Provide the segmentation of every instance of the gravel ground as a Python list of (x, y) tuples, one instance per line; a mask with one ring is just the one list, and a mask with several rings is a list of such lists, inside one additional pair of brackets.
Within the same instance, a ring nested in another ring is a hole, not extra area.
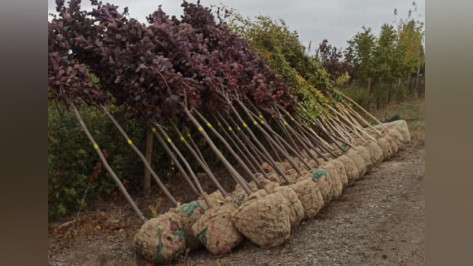
[[(182, 258), (179, 264), (190, 265), (395, 265), (425, 265), (425, 222), (424, 218), (425, 198), (425, 165), (424, 156), (425, 150), (423, 144), (411, 143), (405, 150), (398, 153), (394, 158), (379, 165), (363, 178), (344, 190), (342, 196), (330, 203), (314, 218), (297, 227), (288, 241), (279, 247), (267, 250), (258, 247), (247, 241), (231, 254), (223, 256), (213, 256), (205, 250), (195, 251)], [(61, 253), (50, 256), (50, 265), (147, 265), (140, 258), (136, 258), (130, 247), (134, 229), (88, 235), (77, 235), (68, 246)]]

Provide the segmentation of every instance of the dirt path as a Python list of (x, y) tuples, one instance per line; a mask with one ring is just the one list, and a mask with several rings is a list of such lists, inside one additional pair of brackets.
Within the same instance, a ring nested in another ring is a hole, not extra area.
[[(315, 219), (308, 221), (296, 228), (290, 239), (281, 246), (270, 250), (261, 249), (247, 241), (230, 255), (222, 256), (212, 256), (205, 250), (193, 252), (179, 262), (188, 265), (422, 265), (425, 261), (424, 235), (425, 231), (424, 213), (425, 203), (424, 155), (425, 151), (423, 145), (413, 143), (390, 160), (383, 162), (362, 179), (345, 189), (341, 197), (332, 202), (319, 213)], [(50, 257), (50, 265), (146, 265), (139, 259), (135, 258), (131, 245), (133, 227), (128, 230), (118, 230), (112, 233), (88, 235), (82, 234), (75, 237), (69, 247), (60, 254)]]

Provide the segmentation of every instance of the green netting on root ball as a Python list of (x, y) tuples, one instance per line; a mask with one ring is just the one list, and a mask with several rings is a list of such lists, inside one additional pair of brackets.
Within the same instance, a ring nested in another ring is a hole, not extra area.
[(288, 202), (289, 211), (291, 228), (298, 226), (304, 217), (304, 208), (299, 198), (297, 193), (291, 188), (288, 186), (280, 186), (275, 188), (272, 192), (276, 192), (280, 194), (285, 197)]
[(181, 223), (181, 227), (184, 233), (185, 238), (186, 248), (193, 250), (199, 249), (202, 245), (200, 241), (194, 237), (192, 229), (193, 224), (202, 216), (205, 210), (204, 208), (198, 200), (183, 204), (171, 209), (170, 212), (174, 212), (179, 215)]
[(344, 165), (346, 176), (347, 176), (348, 184), (350, 184), (354, 182), (359, 178), (360, 174), (360, 170), (355, 163), (350, 157), (346, 155), (343, 155), (333, 160), (335, 161), (339, 161)]
[(367, 170), (365, 162), (358, 152), (356, 150), (352, 149), (350, 149), (345, 155), (349, 157), (354, 162), (357, 167), (359, 171), (359, 175), (356, 177), (356, 181), (357, 180), (366, 173)]
[(337, 171), (339, 177), (342, 184), (343, 188), (347, 186), (348, 184), (348, 179), (345, 167), (343, 163), (341, 161), (337, 160), (331, 160), (330, 162), (334, 165)]
[(343, 189), (343, 186), (338, 172), (335, 166), (332, 161), (331, 161), (323, 163), (321, 167), (321, 168), (326, 170), (328, 174), (328, 178), (331, 182), (332, 186), (331, 187), (331, 195), (330, 199), (338, 198), (342, 193)]
[(233, 216), (235, 224), (239, 231), (248, 239), (259, 246), (265, 248), (275, 247), (280, 245), (289, 238), (291, 230), (289, 203), (287, 199), (282, 194), (278, 192), (267, 194), (261, 189), (258, 196), (253, 196), (254, 192), (234, 213)]
[(383, 160), (383, 152), (378, 143), (372, 140), (370, 140), (363, 146), (367, 149), (371, 156), (371, 163), (372, 165), (376, 165), (382, 162)]
[(242, 242), (243, 238), (236, 228), (232, 219), (232, 213), (236, 210), (236, 206), (232, 204), (226, 203), (225, 204), (214, 206), (214, 208), (207, 210), (196, 222), (192, 227), (194, 235), (212, 254), (224, 254), (229, 252)]
[(134, 246), (137, 253), (142, 255), (146, 259), (158, 263), (169, 262), (185, 252), (186, 246), (185, 244), (184, 233), (181, 226), (180, 217), (175, 213), (169, 212), (146, 221), (138, 231), (134, 238)]
[(322, 169), (318, 168), (311, 171), (312, 179), (314, 181), (318, 188), (320, 192), (324, 202), (327, 202), (331, 200), (331, 196), (332, 184), (331, 180), (328, 177), (328, 172), (324, 169)]
[(310, 219), (316, 216), (317, 214), (324, 205), (324, 201), (319, 189), (316, 183), (312, 179), (308, 178), (296, 183), (289, 186), (296, 194), (302, 204), (304, 213), (304, 219)]

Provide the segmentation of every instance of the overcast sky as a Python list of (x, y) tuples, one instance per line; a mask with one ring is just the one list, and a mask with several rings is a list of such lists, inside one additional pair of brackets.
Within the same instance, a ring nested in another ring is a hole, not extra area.
[[(413, 0), (285, 0), (201, 0), (202, 5), (217, 5), (221, 3), (238, 11), (244, 16), (253, 17), (259, 15), (269, 16), (275, 19), (283, 18), (291, 29), (298, 32), (302, 43), (307, 46), (311, 40), (313, 49), (324, 39), (328, 39), (333, 46), (346, 48), (348, 40), (360, 30), (362, 26), (371, 27), (377, 35), (382, 24), (394, 22), (394, 9), (398, 8), (398, 17), (405, 18)], [(128, 5), (130, 16), (146, 23), (145, 17), (156, 9), (161, 4), (164, 11), (169, 15), (182, 15), (182, 9), (180, 5), (183, 1), (177, 0), (102, 0), (103, 3), (111, 3), (119, 6), (120, 10)], [(419, 20), (425, 21), (425, 0), (417, 0)], [(48, 0), (48, 13), (55, 13), (55, 0)], [(83, 0), (83, 8), (90, 11), (90, 0)], [(191, 0), (187, 2), (197, 2)]]

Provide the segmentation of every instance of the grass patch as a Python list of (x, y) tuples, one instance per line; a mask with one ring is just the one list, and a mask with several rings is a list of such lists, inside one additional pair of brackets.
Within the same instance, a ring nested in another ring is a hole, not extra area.
[(381, 121), (383, 121), (397, 114), (399, 115), (401, 119), (406, 121), (408, 125), (410, 133), (412, 138), (416, 140), (423, 141), (425, 140), (425, 100), (426, 99), (422, 98), (415, 99), (409, 100), (399, 103), (387, 105), (386, 107), (379, 110), (372, 111), (371, 113)]

